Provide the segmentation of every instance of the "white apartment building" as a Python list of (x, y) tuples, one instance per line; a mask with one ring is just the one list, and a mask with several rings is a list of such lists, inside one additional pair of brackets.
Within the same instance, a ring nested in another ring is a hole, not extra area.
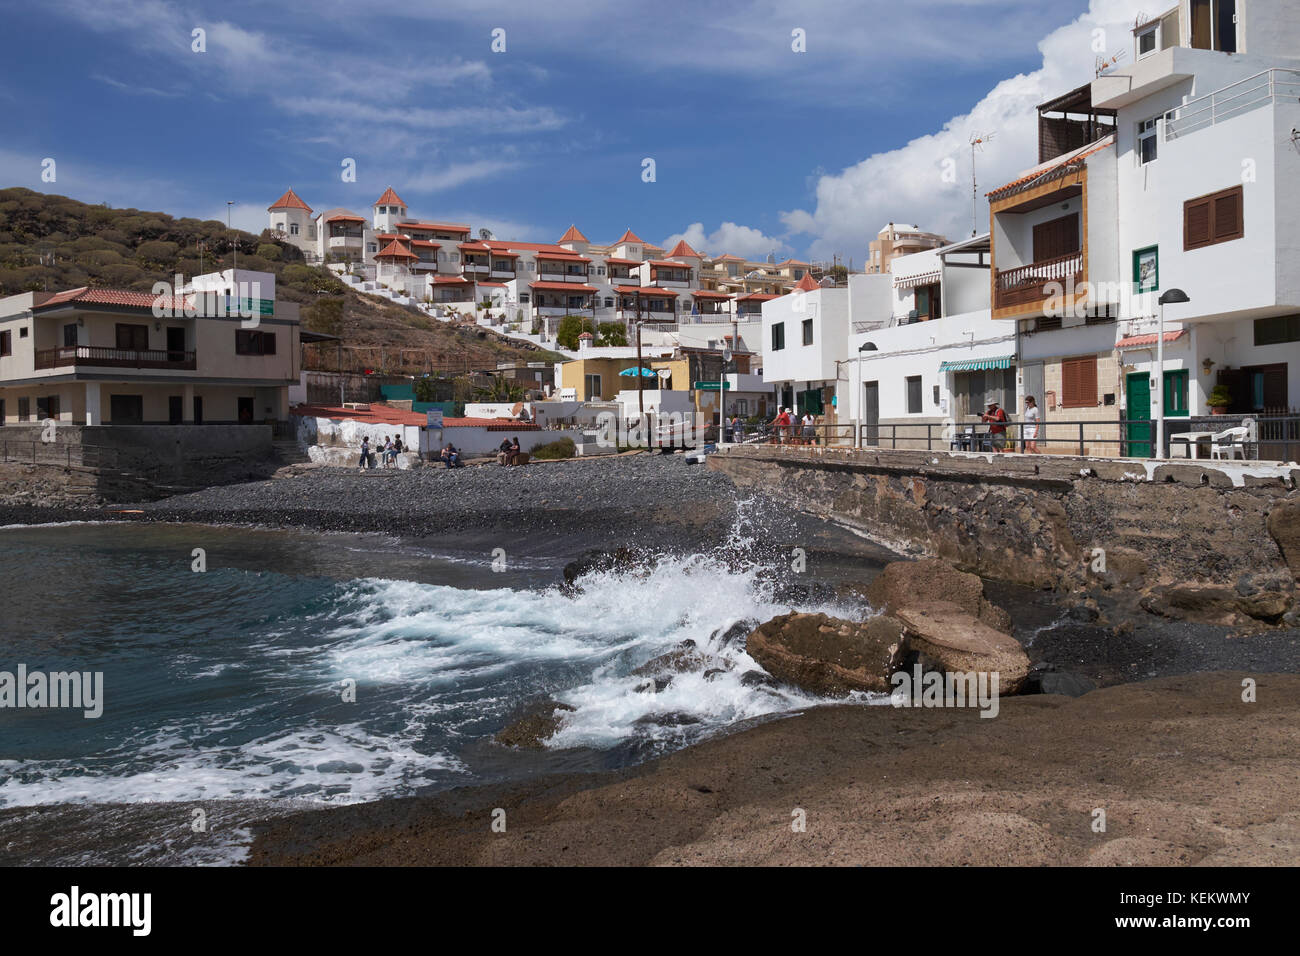
[[(1300, 459), (1297, 422), (1268, 420), (1300, 405), (1300, 72), (1300, 7), (1287, 0), (1184, 0), (1134, 29), (1134, 61), (1039, 106), (1038, 164), (990, 193), (990, 234), (891, 261), (892, 274), (854, 276), (848, 289), (849, 333), (838, 349), (833, 339), (839, 316), (800, 333), (825, 345), (802, 365), (764, 337), (764, 363), (771, 381), (813, 380), (837, 363), (842, 414), (870, 425), (870, 438), (883, 444), (945, 428), (943, 447), (962, 432), (991, 396), (1018, 419), (1026, 394), (1038, 400), (1051, 451), (1144, 457), (1154, 453), (1152, 420), (1162, 406), (1170, 431), (1217, 430), (1252, 416), (1259, 426), (1259, 458)], [(1165, 305), (1164, 375), (1156, 369), (1161, 294), (1178, 288), (1188, 299)], [(1210, 391), (1218, 384), (1229, 392), (1228, 419), (1194, 421), (1210, 412)], [(794, 322), (792, 296), (764, 307), (765, 326)]]
[(845, 351), (849, 328), (850, 288), (823, 288), (809, 275), (805, 275), (790, 294), (769, 299), (762, 306), (763, 377), (766, 382), (774, 387), (778, 406), (802, 415), (809, 412), (832, 424), (836, 421), (838, 383), (846, 360)]
[(778, 264), (756, 263), (731, 255), (708, 258), (681, 240), (668, 252), (627, 231), (611, 245), (594, 245), (574, 224), (554, 243), (501, 241), (484, 234), (473, 240), (470, 225), (412, 220), (405, 202), (390, 186), (375, 202), (368, 218), (342, 207), (317, 214), (290, 188), (268, 208), (269, 229), (302, 250), (310, 262), (332, 263), (335, 269), (359, 274), (361, 291), (386, 292), (399, 302), (473, 314), (484, 303), (498, 320), (551, 338), (563, 316), (579, 314), (596, 322), (622, 322), (631, 330), (638, 323), (647, 335), (675, 333), (680, 327), (738, 316), (744, 321), (759, 321), (763, 302), (790, 290), (812, 267), (792, 259)]
[[(1133, 65), (1104, 73), (1092, 83), (1092, 102), (1116, 112), (1117, 244), (1122, 280), (1133, 293), (1131, 307), (1122, 313), (1119, 347), (1123, 365), (1120, 386), (1129, 419), (1151, 416), (1163, 401), (1166, 419), (1207, 415), (1211, 389), (1222, 384), (1231, 395), (1230, 413), (1257, 415), (1280, 414), (1300, 405), (1300, 8), (1291, 0), (1186, 0), (1135, 28)], [(1159, 295), (1180, 288), (1191, 301), (1167, 305), (1163, 381), (1155, 369)]]

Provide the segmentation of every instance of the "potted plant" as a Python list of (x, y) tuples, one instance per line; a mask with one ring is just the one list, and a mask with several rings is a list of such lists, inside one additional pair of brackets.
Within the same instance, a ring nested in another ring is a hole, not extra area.
[(1208, 403), (1212, 415), (1222, 415), (1226, 414), (1232, 401), (1231, 396), (1226, 386), (1221, 384), (1213, 387), (1208, 398)]

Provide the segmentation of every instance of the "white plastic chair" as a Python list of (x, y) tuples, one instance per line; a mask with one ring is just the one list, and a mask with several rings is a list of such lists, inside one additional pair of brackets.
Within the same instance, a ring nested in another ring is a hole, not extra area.
[(1227, 458), (1234, 459), (1239, 456), (1244, 460), (1245, 456), (1245, 443), (1248, 439), (1250, 431), (1249, 426), (1243, 425), (1224, 430), (1213, 435), (1211, 441), (1211, 459)]

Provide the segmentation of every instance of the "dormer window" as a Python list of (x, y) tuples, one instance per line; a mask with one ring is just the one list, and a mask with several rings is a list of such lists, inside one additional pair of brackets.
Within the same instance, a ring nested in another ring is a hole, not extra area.
[(1137, 34), (1136, 40), (1137, 48), (1137, 57), (1140, 59), (1160, 50), (1160, 23), (1156, 22), (1142, 32)]

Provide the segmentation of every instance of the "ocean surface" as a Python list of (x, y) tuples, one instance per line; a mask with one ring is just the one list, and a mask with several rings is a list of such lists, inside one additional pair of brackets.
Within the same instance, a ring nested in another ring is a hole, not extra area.
[[(284, 810), (402, 796), (541, 773), (621, 767), (751, 721), (818, 705), (819, 700), (741, 680), (756, 664), (724, 634), (736, 623), (761, 621), (789, 610), (863, 611), (861, 604), (776, 601), (765, 568), (740, 557), (752, 551), (742, 533), (716, 554), (662, 557), (649, 572), (591, 574), (572, 595), (558, 587), (575, 544), (519, 538), (504, 555), (469, 535), (432, 544), (388, 537), (181, 525), (94, 523), (0, 529), (2, 670), (101, 672), (103, 715), (92, 720), (73, 709), (0, 709), (0, 862), (238, 862), (247, 849), (246, 820)], [(573, 706), (546, 752), (505, 749), (491, 739), (530, 703), (550, 697)], [(632, 670), (688, 638), (709, 661), (655, 692)], [(187, 804), (186, 815), (171, 814), (168, 837), (140, 850), (137, 817), (105, 804)], [(200, 835), (184, 832), (191, 803), (225, 823)], [(195, 548), (203, 548), (206, 570), (193, 571)]]

